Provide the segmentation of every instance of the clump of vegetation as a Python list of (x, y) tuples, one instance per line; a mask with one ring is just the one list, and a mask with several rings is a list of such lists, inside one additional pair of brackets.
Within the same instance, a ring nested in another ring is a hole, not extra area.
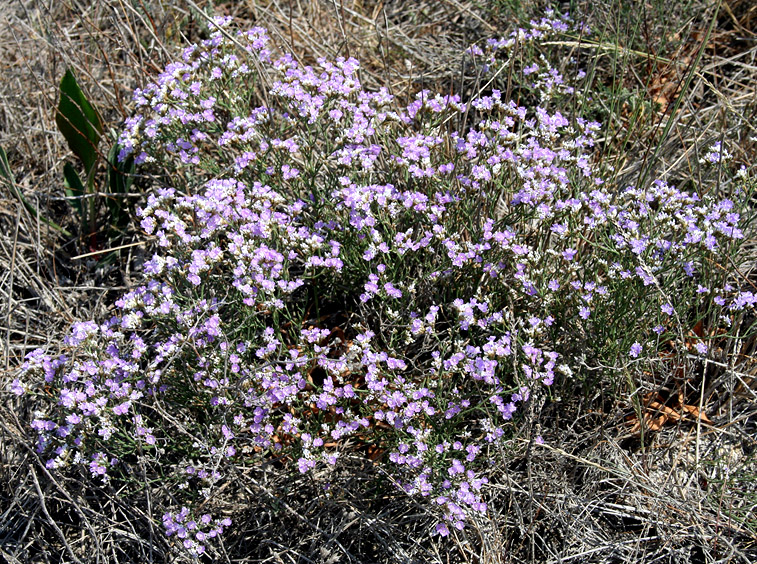
[[(147, 203), (138, 212), (141, 228), (159, 249), (143, 266), (143, 283), (122, 295), (110, 320), (76, 323), (65, 341), (66, 355), (31, 352), (11, 390), (35, 396), (40, 409), (29, 423), (38, 433), (36, 449), (50, 472), (85, 472), (124, 493), (156, 480), (168, 493), (157, 507), (166, 532), (187, 555), (216, 554), (219, 535), (233, 527), (231, 518), (202, 510), (236, 475), (234, 469), (269, 461), (305, 473), (339, 464), (339, 457), (361, 455), (378, 462), (395, 487), (436, 516), (433, 530), (445, 537), (486, 511), (490, 469), (507, 457), (504, 445), (522, 423), (518, 413), (532, 399), (601, 382), (620, 388), (646, 378), (664, 363), (701, 362), (753, 332), (744, 313), (754, 307), (757, 297), (717, 263), (739, 266), (754, 214), (746, 207), (755, 184), (746, 169), (730, 170), (728, 150), (716, 142), (701, 161), (734, 177), (730, 198), (704, 187), (687, 193), (661, 180), (638, 186), (620, 186), (605, 180), (592, 153), (603, 125), (568, 113), (565, 101), (584, 91), (585, 72), (563, 77), (544, 56), (523, 60), (523, 52), (573, 28), (570, 21), (551, 14), (510, 35), (469, 49), (483, 85), (470, 99), (424, 90), (403, 106), (385, 88), (373, 91), (361, 87), (359, 61), (346, 57), (307, 67), (276, 51), (263, 28), (233, 32), (227, 19), (216, 19), (209, 37), (189, 47), (155, 81), (135, 92), (136, 111), (120, 136), (120, 162), (131, 159), (154, 178)], [(506, 95), (515, 76), (522, 105)]]
[[(754, 561), (753, 512), (755, 463), (753, 169), (755, 151), (753, 10), (747, 1), (664, 3), (571, 2), (572, 20), (543, 11), (547, 2), (322, 3), (104, 2), (89, 6), (62, 2), (38, 12), (32, 0), (0, 13), (3, 60), (13, 61), (0, 88), (0, 304), (4, 373), (0, 406), (0, 557), (9, 562), (522, 562)], [(212, 20), (220, 9), (233, 20)]]

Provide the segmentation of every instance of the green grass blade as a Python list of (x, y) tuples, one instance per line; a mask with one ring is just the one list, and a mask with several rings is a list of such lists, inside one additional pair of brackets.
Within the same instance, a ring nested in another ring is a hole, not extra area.
[(660, 151), (664, 145), (673, 126), (676, 120), (678, 111), (682, 104), (685, 96), (693, 79), (697, 74), (697, 69), (714, 28), (717, 22), (717, 17), (723, 2), (719, 0), (715, 9), (705, 36), (702, 40), (694, 60), (690, 64), (680, 92), (675, 101), (668, 118), (660, 140), (656, 145), (650, 159), (646, 160), (648, 153), (645, 157), (646, 166), (639, 180), (639, 186), (644, 186), (647, 179), (653, 168)]
[(45, 223), (49, 226), (67, 237), (72, 236), (69, 232), (54, 222), (40, 216), (37, 210), (24, 196), (20, 189), (16, 186), (14, 177), (11, 171), (7, 157), (6, 151), (0, 145), (0, 183), (8, 186), (9, 190), (36, 219)]

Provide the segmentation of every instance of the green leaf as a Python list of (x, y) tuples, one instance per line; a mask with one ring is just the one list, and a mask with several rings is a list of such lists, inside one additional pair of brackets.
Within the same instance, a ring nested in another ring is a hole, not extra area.
[(15, 187), (15, 180), (10, 168), (5, 150), (0, 146), (0, 174), (9, 186)]
[(55, 118), (58, 127), (73, 152), (84, 164), (85, 176), (89, 176), (97, 160), (97, 147), (103, 131), (103, 123), (99, 114), (88, 101), (79, 86), (72, 72), (68, 69), (61, 80), (60, 87), (60, 99)]
[(45, 223), (65, 236), (70, 237), (70, 233), (54, 222), (40, 216), (37, 210), (24, 196), (20, 189), (16, 186), (14, 177), (10, 168), (5, 150), (0, 145), (0, 184), (6, 184), (9, 188), (11, 193), (16, 196), (26, 209), (37, 219)]
[(83, 222), (84, 220), (85, 208), (84, 203), (81, 197), (87, 192), (78, 174), (74, 168), (70, 163), (65, 163), (64, 168), (64, 183), (66, 196), (71, 197), (76, 197), (76, 199), (69, 200), (79, 215)]
[(112, 193), (128, 193), (133, 182), (133, 176), (135, 169), (134, 159), (131, 155), (123, 162), (118, 162), (118, 155), (121, 148), (118, 144), (114, 144), (109, 152), (108, 159), (110, 165), (109, 170), (109, 188)]
[(108, 191), (114, 195), (107, 198), (107, 203), (111, 216), (111, 225), (122, 226), (129, 217), (126, 213), (127, 201), (121, 196), (128, 194), (133, 183), (133, 175), (135, 168), (134, 160), (132, 156), (128, 157), (124, 162), (118, 162), (118, 155), (120, 151), (118, 144), (113, 144), (108, 155)]

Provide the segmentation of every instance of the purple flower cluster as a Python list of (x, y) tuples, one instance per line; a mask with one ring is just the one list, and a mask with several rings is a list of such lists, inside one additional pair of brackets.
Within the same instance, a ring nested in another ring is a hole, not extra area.
[(718, 141), (708, 148), (707, 152), (700, 160), (700, 164), (709, 164), (716, 165), (730, 160), (734, 157), (722, 146), (722, 142)]
[(206, 551), (205, 542), (215, 538), (223, 533), (225, 528), (231, 526), (231, 520), (227, 517), (213, 520), (210, 514), (203, 514), (197, 519), (192, 519), (189, 508), (184, 507), (177, 513), (166, 512), (163, 516), (163, 524), (168, 537), (176, 536), (182, 547), (194, 556), (198, 556)]
[[(181, 472), (210, 491), (225, 479), (224, 468), (248, 458), (277, 452), (304, 474), (320, 464), (335, 465), (348, 439), (378, 443), (403, 492), (428, 499), (441, 517), (437, 533), (463, 528), (469, 514), (488, 511), (483, 497), (491, 464), (507, 437), (506, 425), (530, 395), (579, 369), (573, 358), (577, 342), (604, 364), (640, 357), (689, 305), (690, 296), (710, 296), (724, 314), (755, 305), (755, 296), (707, 281), (704, 261), (743, 238), (742, 221), (733, 202), (682, 192), (663, 182), (620, 190), (605, 185), (592, 164), (591, 151), (601, 125), (540, 107), (522, 108), (495, 89), (468, 102), (423, 90), (404, 108), (386, 90), (364, 91), (355, 59), (320, 60), (317, 67), (301, 67), (290, 55), (276, 56), (262, 28), (232, 36), (219, 32), (189, 48), (151, 84), (135, 93), (137, 109), (121, 136), (122, 154), (173, 172), (171, 186), (156, 186), (139, 214), (142, 230), (157, 241), (158, 252), (144, 264), (144, 282), (118, 299), (116, 315), (104, 323), (77, 323), (65, 341), (71, 356), (50, 357), (39, 351), (30, 354), (11, 391), (19, 395), (33, 388), (40, 375), (57, 396), (32, 424), (50, 469), (85, 463), (94, 476), (107, 477), (130, 452), (170, 452), (194, 433), (192, 473)], [(165, 530), (196, 555), (230, 523), (205, 515), (196, 521), (186, 509), (164, 515)], [(498, 52), (562, 31), (567, 22), (550, 16), (509, 38), (487, 44), (488, 64), (496, 64)], [(618, 303), (640, 313), (627, 343), (585, 340), (587, 332), (626, 321), (612, 318)], [(546, 101), (571, 91), (555, 70), (537, 65), (525, 74)], [(246, 85), (267, 83), (266, 105), (255, 107)], [(336, 328), (317, 310), (323, 301), (349, 322)], [(450, 127), (471, 116), (465, 131)]]

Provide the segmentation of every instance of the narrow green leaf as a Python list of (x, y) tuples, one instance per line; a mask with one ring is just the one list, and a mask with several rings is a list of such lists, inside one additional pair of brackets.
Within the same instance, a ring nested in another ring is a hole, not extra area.
[(7, 183), (11, 186), (15, 187), (15, 180), (10, 168), (5, 150), (0, 146), (0, 173)]
[(132, 155), (123, 162), (118, 162), (118, 155), (120, 151), (118, 144), (114, 144), (111, 148), (108, 155), (108, 190), (113, 196), (107, 198), (107, 203), (111, 216), (111, 224), (121, 227), (128, 218), (126, 211), (128, 207), (128, 202), (121, 196), (129, 193), (131, 187), (133, 182), (133, 174), (135, 169), (134, 160)]
[(65, 192), (68, 197), (76, 198), (69, 201), (77, 212), (82, 220), (83, 222), (85, 210), (84, 203), (81, 198), (86, 192), (85, 188), (78, 174), (74, 168), (69, 162), (64, 165), (64, 180)]
[(128, 193), (133, 182), (133, 176), (135, 169), (134, 159), (131, 155), (123, 162), (119, 162), (118, 157), (121, 147), (115, 143), (110, 150), (108, 156), (108, 161), (109, 165), (108, 172), (108, 181), (109, 191), (115, 194), (124, 193)]
[[(698, 66), (708, 44), (710, 37), (717, 22), (720, 11), (722, 0), (718, 0), (706, 33), (700, 44), (694, 59), (689, 62), (685, 79), (679, 93), (671, 110), (660, 140), (655, 146), (651, 159), (647, 160), (649, 147), (644, 157), (644, 164), (648, 165), (643, 168), (638, 183), (639, 186), (644, 186), (647, 179), (657, 162), (657, 156), (664, 145), (667, 139), (673, 125), (678, 119), (677, 113), (685, 98), (689, 91), (689, 87), (694, 77), (697, 73)], [(658, 130), (662, 122), (660, 121), (657, 125), (655, 132)]]
[(26, 199), (20, 189), (16, 186), (14, 177), (10, 168), (6, 153), (2, 146), (0, 146), (0, 184), (7, 184), (12, 194), (16, 196), (25, 208), (37, 219), (45, 223), (65, 236), (70, 237), (70, 233), (54, 222), (39, 216), (37, 209)]
[(97, 159), (97, 147), (103, 131), (103, 122), (97, 110), (90, 104), (81, 90), (72, 72), (68, 69), (61, 80), (60, 87), (60, 99), (55, 118), (57, 126), (68, 143), (69, 147), (82, 162), (85, 169), (85, 177), (89, 175)]

